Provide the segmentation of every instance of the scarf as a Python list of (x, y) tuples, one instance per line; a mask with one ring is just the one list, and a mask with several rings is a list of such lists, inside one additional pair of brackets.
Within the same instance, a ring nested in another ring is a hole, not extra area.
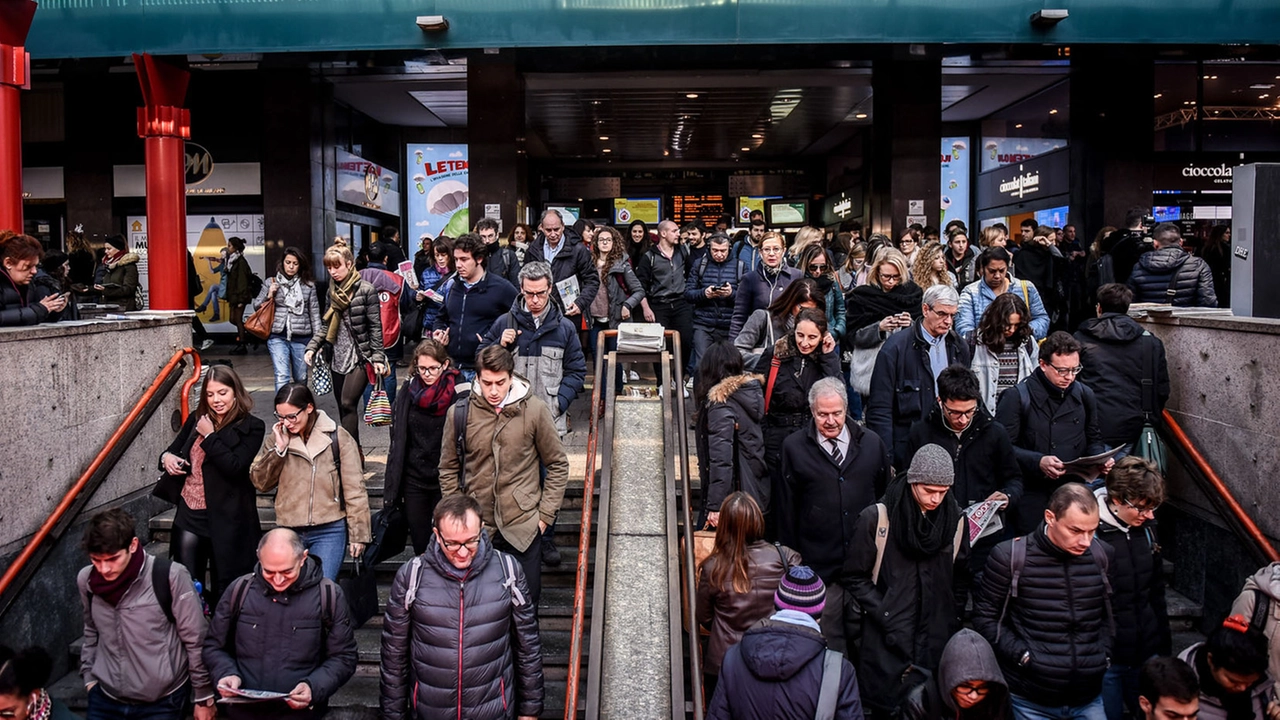
[(323, 318), (327, 326), (325, 340), (331, 343), (335, 342), (337, 337), (342, 315), (349, 307), (360, 279), (360, 274), (351, 268), (346, 279), (341, 283), (331, 282), (328, 290), (329, 307)]
[(909, 313), (913, 320), (919, 320), (922, 314), (922, 289), (914, 283), (908, 282), (899, 285), (887, 292), (873, 284), (859, 285), (847, 296), (846, 321), (847, 334), (851, 335), (862, 328), (881, 322), (885, 317), (903, 312)]
[(304, 310), (304, 298), (302, 284), (299, 276), (288, 277), (281, 272), (276, 274), (275, 280), (277, 284), (277, 294), (283, 291), (282, 304), (290, 314), (301, 316)]
[(409, 391), (412, 402), (429, 415), (436, 417), (443, 416), (456, 397), (456, 383), (462, 374), (455, 368), (450, 367), (442, 373), (441, 377), (433, 385), (425, 385), (416, 374), (409, 383)]
[(52, 716), (52, 701), (46, 690), (40, 689), (36, 693), (28, 708), (28, 720), (49, 720)]
[(128, 564), (115, 580), (107, 581), (96, 568), (91, 570), (88, 581), (89, 590), (94, 595), (100, 597), (112, 607), (116, 606), (130, 586), (137, 578), (141, 570), (146, 554), (140, 550), (134, 552)]
[(1218, 701), (1226, 712), (1226, 720), (1253, 720), (1256, 716), (1253, 707), (1253, 686), (1244, 692), (1236, 693), (1230, 693), (1215, 680), (1208, 662), (1208, 654), (1203, 644), (1195, 652), (1194, 669), (1199, 678), (1201, 693)]
[(903, 474), (891, 484), (885, 493), (884, 500), (897, 547), (909, 558), (922, 561), (943, 552), (954, 538), (961, 511), (951, 492), (947, 493), (940, 507), (927, 513), (922, 512), (912, 494), (910, 485)]

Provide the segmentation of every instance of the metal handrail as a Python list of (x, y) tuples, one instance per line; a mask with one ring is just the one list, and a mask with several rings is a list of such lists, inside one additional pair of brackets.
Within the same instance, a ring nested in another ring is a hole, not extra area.
[[(696, 598), (697, 588), (693, 534), (696, 529), (693, 524), (691, 506), (692, 499), (688, 449), (688, 435), (684, 401), (681, 397), (684, 383), (679, 333), (670, 333), (673, 347), (672, 362), (675, 368), (676, 389), (673, 395), (673, 404), (677, 411), (674, 433), (678, 441), (678, 450), (681, 464), (683, 537), (682, 543), (684, 558), (683, 569), (686, 598), (691, 618), (697, 618)], [(703, 680), (701, 670), (700, 637), (695, 627), (693, 632), (688, 633), (688, 641), (692, 703), (694, 720), (704, 720)]]
[(167, 392), (176, 382), (175, 372), (184, 361), (186, 354), (194, 358), (194, 376), (183, 385), (184, 393), (181, 403), (184, 423), (189, 411), (186, 393), (199, 377), (201, 367), (198, 353), (190, 346), (175, 352), (115, 431), (92, 462), (75, 483), (64, 495), (61, 501), (0, 578), (0, 597), (7, 598), (0, 609), (0, 615), (12, 604), (14, 594), (30, 579), (30, 572), (18, 582), (32, 558), (36, 556), (51, 536), (57, 537), (69, 526), (74, 514), (69, 512), (73, 507), (84, 504), (89, 499), (80, 495), (109, 460), (113, 465), (124, 452), (119, 442), (128, 435), (135, 436), (140, 429), (133, 427), (147, 408), (153, 413), (157, 404), (153, 402), (162, 388)]
[(1208, 481), (1216, 493), (1218, 500), (1223, 503), (1243, 531), (1256, 545), (1258, 550), (1271, 562), (1280, 562), (1280, 554), (1240, 504), (1231, 491), (1193, 444), (1189, 437), (1170, 412), (1166, 408), (1162, 413), (1162, 418), (1171, 436), (1197, 469)]

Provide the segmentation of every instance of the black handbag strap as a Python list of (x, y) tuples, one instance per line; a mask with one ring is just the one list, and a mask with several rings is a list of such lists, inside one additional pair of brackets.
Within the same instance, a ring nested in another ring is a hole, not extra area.
[(1156, 403), (1156, 341), (1149, 331), (1144, 330), (1141, 339), (1147, 346), (1143, 356), (1143, 372), (1140, 382), (1142, 412), (1146, 421), (1150, 423), (1155, 413)]

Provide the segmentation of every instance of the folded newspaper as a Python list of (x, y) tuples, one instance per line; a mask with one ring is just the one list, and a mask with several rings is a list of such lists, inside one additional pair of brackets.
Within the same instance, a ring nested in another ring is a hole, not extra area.
[(577, 276), (570, 276), (554, 284), (566, 309), (575, 303), (580, 294), (580, 285)]
[(218, 690), (224, 692), (230, 692), (234, 696), (220, 698), (218, 702), (226, 704), (233, 704), (263, 702), (275, 700), (283, 700), (289, 697), (289, 693), (228, 687), (220, 684)]
[(1077, 476), (1086, 481), (1091, 481), (1101, 475), (1106, 463), (1120, 453), (1126, 451), (1131, 447), (1128, 443), (1119, 447), (1094, 455), (1082, 457), (1075, 460), (1064, 463), (1064, 474)]
[(964, 509), (968, 525), (969, 540), (971, 545), (979, 539), (999, 532), (1003, 527), (1003, 521), (998, 512), (1006, 505), (1006, 501), (992, 500), (985, 500), (974, 504)]

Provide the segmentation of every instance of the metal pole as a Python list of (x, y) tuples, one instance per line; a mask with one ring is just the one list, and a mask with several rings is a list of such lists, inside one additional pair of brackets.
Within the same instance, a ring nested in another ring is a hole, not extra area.
[(12, 230), (19, 233), (24, 232), (23, 211), (21, 112), (21, 90), (30, 88), (30, 58), (24, 47), (32, 19), (36, 10), (36, 3), (32, 0), (0, 0), (0, 230)]
[(187, 71), (145, 55), (133, 55), (145, 106), (138, 109), (138, 135), (145, 140), (147, 228), (147, 254), (149, 285), (149, 309), (184, 310), (190, 308), (190, 298), (187, 292), (185, 186), (185, 142), (190, 136), (190, 112), (182, 107), (190, 77)]

